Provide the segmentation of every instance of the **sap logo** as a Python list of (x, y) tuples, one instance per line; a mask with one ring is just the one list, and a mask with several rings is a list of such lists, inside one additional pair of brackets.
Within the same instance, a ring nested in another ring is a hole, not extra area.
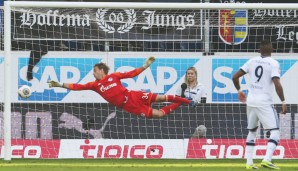
[[(39, 70), (43, 70), (40, 77), (33, 77), (33, 80), (30, 81), (31, 85), (32, 84), (31, 88), (33, 92), (39, 93), (43, 93), (47, 85), (47, 81), (50, 80), (58, 80), (62, 82), (73, 83), (77, 83), (80, 79), (80, 72), (78, 68), (70, 66), (62, 66), (59, 68), (54, 68), (54, 66), (46, 66), (42, 69), (41, 67), (35, 67), (34, 71), (37, 73), (41, 71)], [(27, 67), (23, 67), (20, 71), (20, 79), (22, 80), (26, 80), (26, 77)], [(56, 93), (65, 93), (68, 91), (65, 89), (54, 89), (52, 90)], [(57, 69), (60, 71), (56, 72)]]
[[(212, 72), (213, 70), (212, 77), (212, 101), (215, 102), (238, 102), (238, 95), (236, 90), (232, 81), (232, 77), (248, 59), (213, 59), (212, 62)], [(283, 59), (281, 60), (277, 60), (280, 64), (281, 73), (281, 77), (298, 61), (296, 60)], [(246, 76), (240, 78), (239, 80), (241, 88), (247, 94), (249, 79), (248, 75), (244, 75)]]
[[(168, 59), (158, 58), (151, 66), (144, 71), (138, 76), (133, 78), (123, 79), (122, 81), (123, 85), (129, 89), (134, 90), (149, 90), (150, 92), (163, 94), (167, 92), (176, 82), (184, 76), (185, 72), (190, 66), (194, 66), (200, 59), (182, 58), (176, 58)], [(114, 60), (115, 64), (115, 71), (120, 72), (127, 72), (139, 67), (143, 65), (145, 58), (117, 58)]]
[(297, 62), (297, 60), (289, 59), (288, 59), (277, 59), (278, 63), (279, 61), (280, 67), (280, 73), (282, 77), (293, 65)]
[[(164, 93), (167, 91), (165, 90), (168, 85), (172, 85), (177, 81), (178, 77), (177, 73), (175, 69), (171, 67), (157, 67), (156, 70), (156, 74), (154, 74), (152, 70), (149, 68), (147, 69), (141, 74), (136, 78), (126, 79), (122, 80), (122, 83), (129, 89), (137, 89), (150, 90), (151, 92), (160, 93)], [(128, 66), (118, 67), (117, 71), (127, 71), (135, 69), (136, 68)], [(167, 77), (164, 76), (167, 75)]]
[(0, 63), (1, 65), (4, 61), (4, 58), (2, 57), (0, 57)]
[[(234, 86), (232, 81), (232, 77), (248, 59), (213, 59), (212, 62), (212, 72), (213, 70), (212, 77), (212, 101), (215, 102), (234, 102), (238, 101), (238, 97), (237, 92)], [(241, 79), (240, 77), (240, 82), (242, 90), (247, 90), (246, 82), (247, 83), (246, 77), (242, 77)]]
[(19, 100), (40, 101), (61, 101), (69, 92), (69, 90), (60, 88), (49, 88), (47, 82), (49, 80), (55, 80), (61, 82), (75, 83), (79, 82), (84, 78), (90, 73), (92, 73), (92, 71), (94, 64), (98, 63), (100, 59), (92, 58), (43, 58), (34, 69), (33, 73), (34, 78), (29, 83), (26, 78), (28, 58), (19, 58), (19, 74), (18, 85), (29, 85), (33, 92), (29, 99), (23, 99), (19, 98)]

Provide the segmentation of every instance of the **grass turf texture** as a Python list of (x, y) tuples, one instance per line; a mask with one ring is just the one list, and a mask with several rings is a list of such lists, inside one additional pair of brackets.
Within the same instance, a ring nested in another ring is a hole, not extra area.
[[(101, 170), (106, 171), (179, 171), (177, 170), (186, 171), (196, 171), (200, 170), (209, 171), (232, 171), (245, 170), (245, 160), (234, 159), (232, 160), (228, 159), (206, 160), (174, 160), (162, 159), (158, 160), (156, 159), (152, 160), (132, 159), (77, 159), (49, 159), (45, 160), (41, 159), (13, 159), (12, 161), (8, 161), (0, 160), (0, 171), (68, 171), (97, 171)], [(274, 163), (282, 169), (280, 170), (291, 171), (298, 171), (298, 160), (291, 160), (285, 159), (283, 160), (274, 160)], [(269, 170), (265, 168), (261, 168), (260, 164), (261, 160), (255, 160), (255, 164), (261, 169), (258, 170)]]

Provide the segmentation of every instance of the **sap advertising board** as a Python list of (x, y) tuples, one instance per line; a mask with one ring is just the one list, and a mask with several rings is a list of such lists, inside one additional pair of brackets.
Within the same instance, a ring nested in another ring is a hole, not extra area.
[[(250, 54), (232, 57), (222, 54), (220, 56), (208, 57), (195, 53), (126, 53), (104, 53), (100, 54), (96, 53), (88, 54), (88, 52), (76, 53), (61, 54), (51, 53), (42, 59), (40, 63), (34, 68), (34, 79), (29, 82), (26, 79), (26, 73), (28, 60), (27, 55), (14, 55), (16, 59), (17, 64), (13, 63), (17, 69), (13, 75), (13, 87), (12, 98), (13, 102), (38, 102), (42, 101), (47, 102), (73, 102), (96, 103), (107, 102), (96, 93), (92, 91), (69, 91), (65, 89), (58, 88), (48, 89), (47, 80), (57, 80), (61, 82), (69, 82), (86, 83), (94, 80), (92, 72), (94, 63), (105, 62), (111, 67), (111, 71), (123, 72), (131, 70), (142, 65), (147, 56), (156, 56), (157, 60), (152, 66), (137, 77), (128, 79), (123, 79), (122, 82), (128, 89), (150, 91), (154, 93), (163, 94), (174, 94), (176, 90), (184, 80), (185, 72), (188, 67), (193, 66), (198, 69), (199, 77), (199, 82), (205, 85), (208, 94), (207, 103), (238, 103), (237, 94), (232, 82), (231, 77), (249, 58), (258, 54)], [(281, 63), (281, 80), (284, 87), (285, 94), (288, 103), (298, 103), (297, 97), (298, 92), (293, 91), (298, 86), (297, 79), (295, 76), (298, 70), (297, 62), (298, 58), (293, 56), (283, 57), (273, 57)], [(17, 88), (22, 85), (27, 85), (31, 86), (33, 92), (31, 97), (27, 99), (22, 99), (17, 96)], [(245, 92), (247, 89), (247, 76), (241, 80), (241, 87)], [(3, 76), (1, 76), (0, 93), (1, 93), (0, 100), (3, 101)], [(4, 69), (3, 58), (0, 58), (0, 70)], [(279, 99), (275, 96), (275, 103), (280, 103)]]
[[(99, 58), (71, 58), (67, 57), (59, 58), (44, 58), (36, 67), (33, 80), (29, 82), (26, 79), (26, 75), (28, 58), (21, 58), (17, 59), (19, 64), (18, 69), (19, 73), (18, 81), (18, 85), (28, 85), (32, 88), (33, 94), (27, 99), (18, 98), (19, 101), (41, 101), (64, 102), (93, 102), (91, 103), (105, 102), (98, 94), (92, 91), (71, 91), (60, 88), (48, 88), (47, 83), (46, 85), (47, 80), (57, 80), (60, 82), (69, 82), (67, 83), (75, 82), (84, 84), (90, 81), (94, 81), (93, 72), (93, 65), (101, 61)], [(123, 79), (122, 84), (129, 89), (138, 90), (149, 91), (160, 94), (163, 94), (173, 90), (173, 86), (182, 79), (188, 67), (193, 66), (199, 61), (199, 59), (185, 58), (178, 58), (171, 59), (163, 58), (158, 58), (154, 64), (148, 69), (138, 76), (134, 78)], [(130, 58), (126, 57), (120, 58), (117, 57), (112, 59), (115, 62), (107, 62), (111, 68), (115, 68), (111, 72), (115, 71), (118, 72), (126, 72), (141, 66), (146, 59), (145, 57), (135, 58)], [(187, 62), (182, 62), (185, 59)]]
[(4, 96), (4, 59), (2, 54), (0, 57), (0, 102), (3, 102)]
[[(213, 58), (212, 61), (212, 102), (238, 102), (238, 94), (235, 88), (231, 79), (232, 77), (239, 69), (249, 58), (235, 58)], [(297, 59), (283, 59), (283, 57), (279, 57), (281, 58), (276, 58), (280, 65), (280, 71), (282, 83), (287, 101), (290, 103), (297, 103), (297, 101), (293, 95), (293, 92), (297, 86), (297, 78), (295, 78), (295, 71), (296, 73), (298, 68), (297, 63)], [(246, 76), (240, 79), (241, 88), (247, 93), (249, 78)], [(274, 92), (273, 91), (276, 104), (281, 102), (276, 96)]]

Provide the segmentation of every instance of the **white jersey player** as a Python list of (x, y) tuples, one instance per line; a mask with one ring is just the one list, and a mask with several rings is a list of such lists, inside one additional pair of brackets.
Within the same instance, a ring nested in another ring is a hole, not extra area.
[[(282, 113), (284, 114), (287, 112), (285, 100), (282, 86), (280, 82), (280, 74), (279, 63), (271, 57), (271, 53), (273, 49), (270, 41), (265, 40), (261, 42), (260, 47), (261, 56), (253, 58), (247, 61), (233, 77), (233, 82), (235, 86), (238, 91), (238, 97), (241, 102), (246, 102), (247, 106), (247, 112), (248, 126), (249, 132), (246, 141), (246, 155), (247, 160), (246, 167), (248, 169), (258, 169), (253, 163), (253, 159), (252, 159), (255, 143), (256, 136), (256, 132), (258, 127), (258, 121), (260, 121), (263, 126), (266, 130), (270, 131), (270, 136), (268, 141), (266, 154), (261, 164), (264, 167), (272, 169), (279, 169), (277, 166), (271, 163), (271, 160), (276, 147), (278, 145), (280, 137), (279, 124), (279, 119), (276, 111), (273, 106), (273, 99), (272, 94), (274, 87), (279, 97), (282, 102)], [(244, 93), (240, 90), (239, 78), (246, 74), (249, 74), (250, 79), (247, 100)]]

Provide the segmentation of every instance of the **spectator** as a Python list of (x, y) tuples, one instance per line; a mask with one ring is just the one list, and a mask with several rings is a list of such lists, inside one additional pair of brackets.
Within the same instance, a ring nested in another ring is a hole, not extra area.
[(182, 83), (181, 87), (178, 88), (176, 92), (176, 95), (179, 96), (186, 98), (190, 100), (196, 101), (200, 103), (206, 103), (207, 98), (207, 94), (205, 88), (202, 84), (198, 83), (197, 76), (197, 71), (195, 67), (191, 67), (187, 69), (185, 78), (184, 83)]

